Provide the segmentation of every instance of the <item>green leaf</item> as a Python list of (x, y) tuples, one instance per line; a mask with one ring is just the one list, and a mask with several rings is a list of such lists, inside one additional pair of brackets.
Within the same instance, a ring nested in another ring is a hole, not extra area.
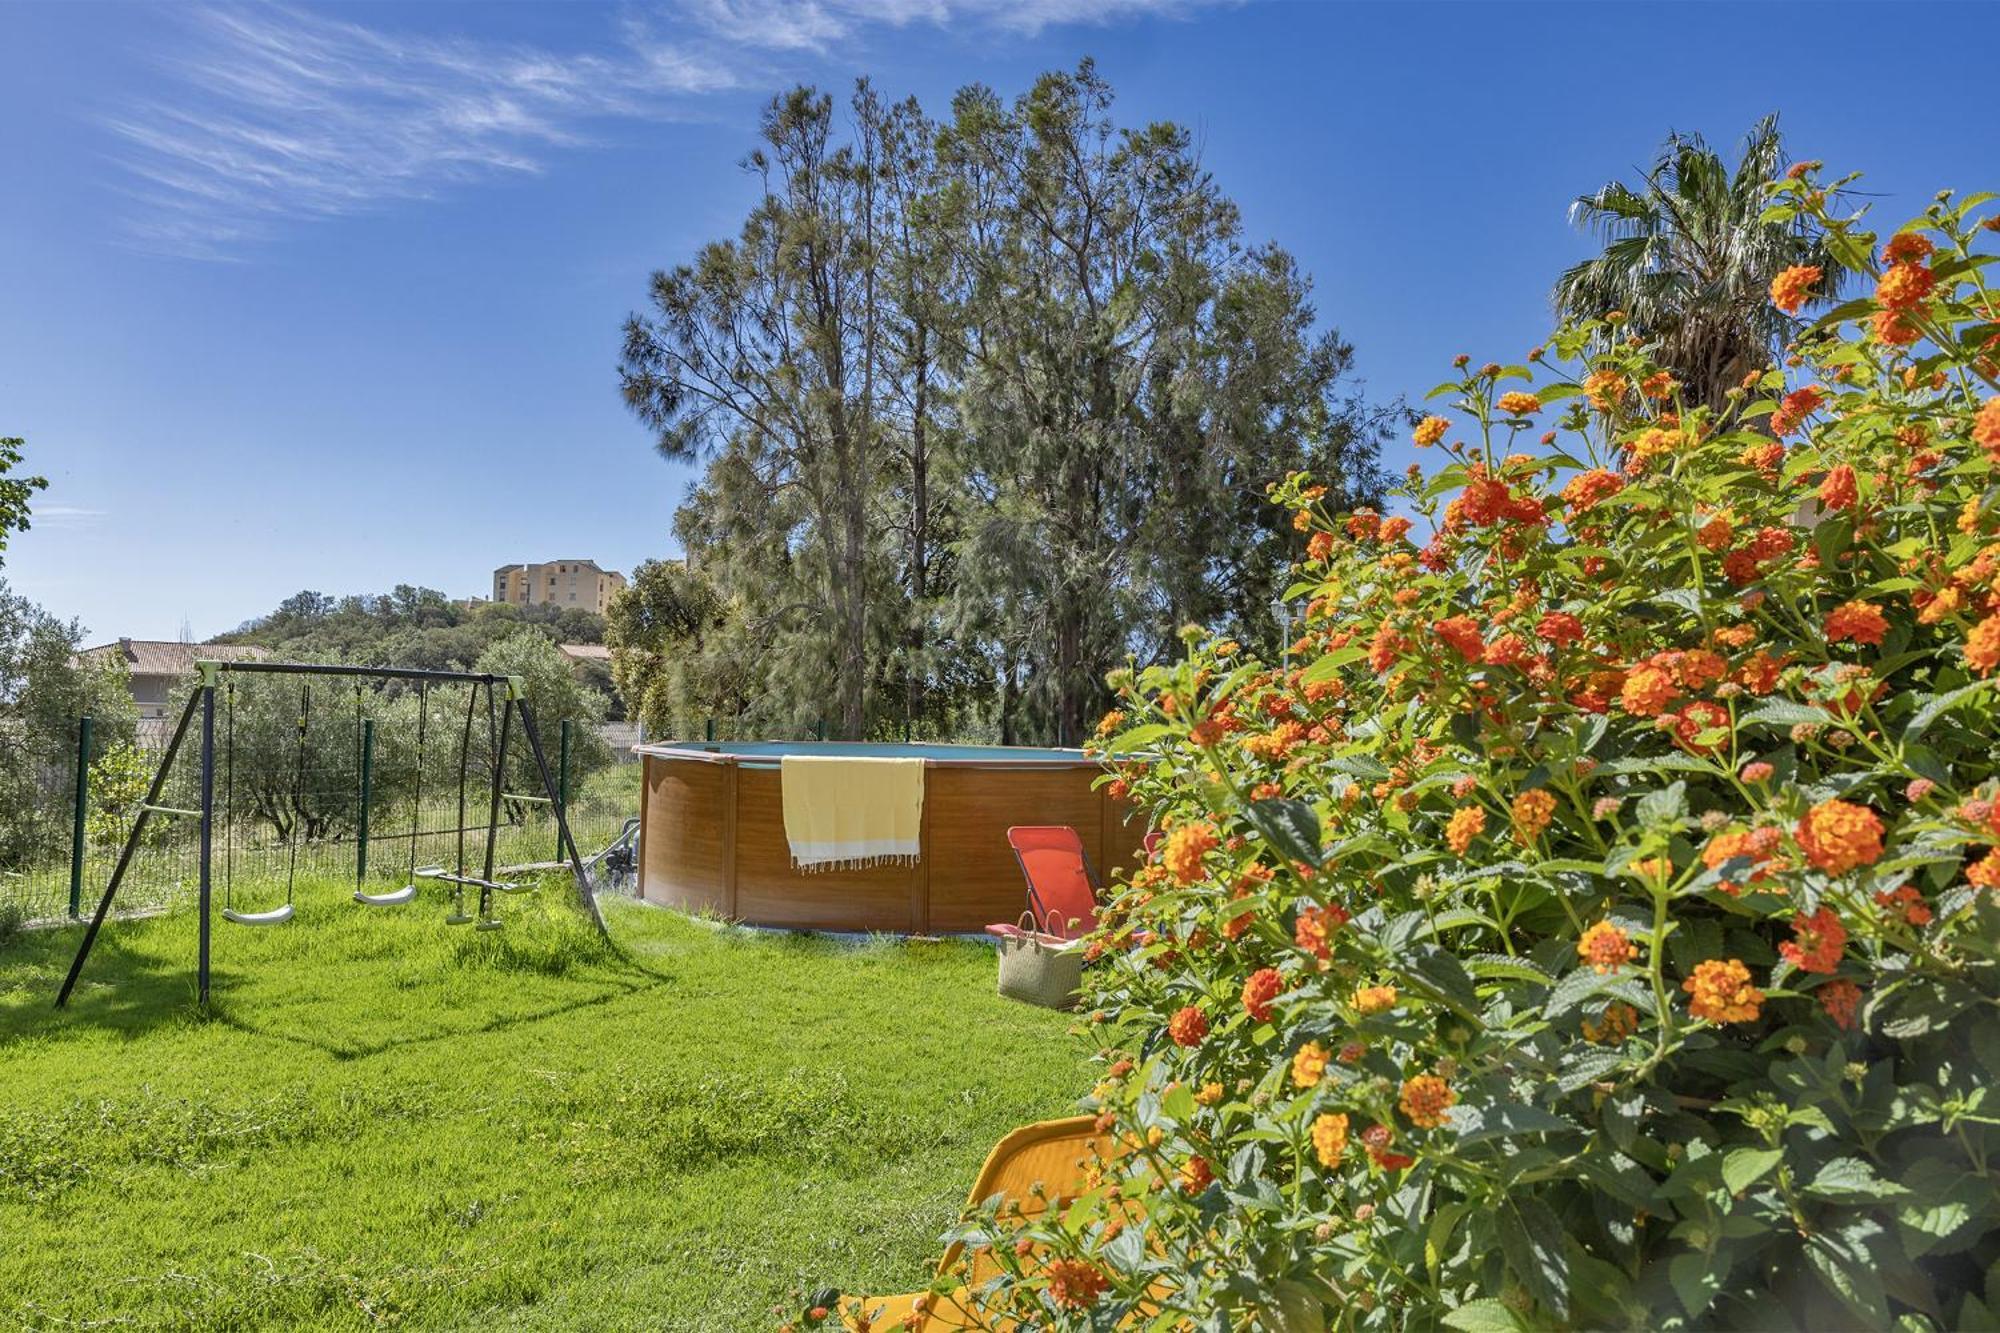
[(1464, 1333), (1524, 1333), (1529, 1327), (1508, 1307), (1497, 1299), (1485, 1298), (1469, 1302), (1445, 1313), (1441, 1321), (1445, 1327)]
[(1469, 1017), (1476, 1017), (1479, 1003), (1473, 981), (1455, 956), (1434, 946), (1424, 944), (1406, 956), (1404, 966), (1407, 975), (1433, 994)]
[(1989, 682), (1983, 680), (1971, 683), (1932, 697), (1919, 707), (1904, 730), (1902, 740), (1906, 743), (1914, 741), (1921, 737), (1931, 724), (1946, 712), (1986, 688)]
[(1879, 1226), (1863, 1215), (1836, 1230), (1821, 1230), (1807, 1237), (1806, 1257), (1827, 1287), (1870, 1328), (1880, 1328), (1889, 1322), (1888, 1303), (1875, 1256), (1870, 1252), (1875, 1239), (1883, 1234)]
[(1367, 649), (1362, 645), (1350, 645), (1324, 654), (1303, 669), (1300, 675), (1301, 683), (1318, 683), (1338, 676), (1341, 667), (1364, 656)]
[(1243, 815), (1257, 832), (1278, 851), (1292, 861), (1318, 867), (1322, 855), (1320, 822), (1312, 806), (1303, 800), (1280, 798), (1253, 802), (1246, 807)]
[(1508, 1267), (1543, 1309), (1559, 1321), (1566, 1320), (1569, 1312), (1568, 1262), (1561, 1222), (1547, 1206), (1534, 1198), (1517, 1198), (1503, 1205), (1499, 1225), (1502, 1253)]
[(1880, 1177), (1870, 1162), (1854, 1157), (1839, 1157), (1827, 1162), (1804, 1189), (1807, 1194), (1837, 1202), (1866, 1203), (1905, 1196), (1910, 1192), (1904, 1186)]
[(1895, 1040), (1911, 1040), (1946, 1026), (1961, 1012), (1981, 997), (1971, 988), (1954, 980), (1918, 978), (1883, 1001), (1880, 1014), (1871, 1015), (1884, 1035)]
[(1968, 1293), (1962, 1303), (1953, 1327), (1960, 1333), (2000, 1333), (2000, 1319), (1975, 1295)]
[(1626, 1063), (1623, 1052), (1613, 1049), (1579, 1046), (1563, 1056), (1557, 1087), (1564, 1092), (1573, 1092), (1612, 1073)]
[(1264, 1321), (1259, 1327), (1269, 1327), (1277, 1333), (1325, 1333), (1324, 1304), (1305, 1284), (1290, 1280), (1282, 1280), (1273, 1285), (1272, 1299), (1263, 1309)]
[(1496, 954), (1475, 954), (1466, 961), (1466, 969), (1475, 978), (1481, 980), (1507, 979), (1533, 982), (1546, 985), (1552, 983), (1553, 978), (1527, 958)]
[(1623, 978), (1613, 973), (1600, 974), (1589, 966), (1579, 966), (1563, 976), (1552, 989), (1543, 1011), (1545, 1018), (1556, 1019), (1595, 995), (1619, 986)]
[(1111, 753), (1123, 755), (1138, 750), (1175, 732), (1175, 728), (1167, 724), (1153, 723), (1132, 728), (1118, 734), (1112, 738), (1107, 747)]
[(1690, 1317), (1698, 1317), (1713, 1301), (1727, 1279), (1727, 1268), (1713, 1263), (1709, 1257), (1699, 1252), (1678, 1254), (1669, 1262), (1669, 1280)]
[(1674, 588), (1655, 594), (1651, 600), (1680, 609), (1692, 615), (1699, 616), (1702, 609), (1702, 603), (1698, 592), (1690, 588)]
[(1685, 781), (1677, 780), (1664, 789), (1648, 793), (1636, 804), (1636, 816), (1640, 823), (1649, 828), (1675, 824), (1686, 818), (1687, 811)]
[(1740, 1193), (1760, 1179), (1783, 1159), (1782, 1149), (1737, 1148), (1725, 1154), (1722, 1169), (1723, 1184), (1733, 1194)]
[(1576, 1131), (1578, 1127), (1562, 1117), (1532, 1105), (1521, 1103), (1503, 1103), (1482, 1107), (1475, 1107), (1459, 1104), (1450, 1109), (1450, 1127), (1457, 1133), (1460, 1144), (1538, 1134)]
[(2000, 1207), (1990, 1183), (1939, 1157), (1927, 1156), (1916, 1161), (1903, 1177), (1910, 1193), (1896, 1204), (1896, 1224), (1905, 1252), (1915, 1259), (1931, 1253), (1955, 1254), (1978, 1242), (1988, 1232), (1990, 1221)]
[(1786, 700), (1774, 700), (1738, 718), (1738, 727), (1763, 726), (1786, 729), (1802, 724), (1825, 725), (1837, 723), (1837, 719), (1825, 709)]

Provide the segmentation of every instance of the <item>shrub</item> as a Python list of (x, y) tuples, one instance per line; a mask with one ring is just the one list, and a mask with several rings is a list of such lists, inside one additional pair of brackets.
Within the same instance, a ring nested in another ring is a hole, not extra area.
[[(1876, 290), (1805, 327), (1786, 366), (1752, 374), (1721, 413), (1692, 406), (1615, 319), (1564, 331), (1525, 365), (1469, 367), (1438, 389), (1452, 409), (1417, 429), (1445, 463), (1404, 488), (1410, 518), (1327, 514), (1304, 477), (1280, 488), (1306, 540), (1304, 632), (1277, 668), (1191, 629), (1186, 662), (1125, 675), (1103, 738), (1124, 786), (1168, 834), (1107, 911), (1091, 985), (1103, 1067), (1093, 1106), (1133, 1150), (1097, 1190), (1031, 1223), (982, 1215), (962, 1230), (1006, 1268), (980, 1298), (989, 1309), (1046, 1328), (1157, 1328), (1993, 1327), (2000, 1284), (2000, 1093), (2000, 930), (1995, 671), (2000, 665), (2000, 304), (1985, 285), (1977, 199), (1940, 201), (1883, 245), (1806, 173), (1785, 182), (1771, 207), (1815, 220), (1836, 256)], [(1791, 272), (1773, 298), (1796, 308), (1822, 275)]]

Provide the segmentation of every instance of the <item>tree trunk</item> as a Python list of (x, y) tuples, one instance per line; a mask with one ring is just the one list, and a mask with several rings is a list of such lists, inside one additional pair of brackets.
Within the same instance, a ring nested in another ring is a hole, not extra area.
[(905, 663), (905, 722), (912, 727), (923, 714), (925, 689), (923, 655), (927, 638), (928, 594), (928, 459), (927, 455), (928, 363), (927, 329), (920, 323), (915, 331), (910, 463), (911, 479), (911, 507), (908, 554), (911, 605)]

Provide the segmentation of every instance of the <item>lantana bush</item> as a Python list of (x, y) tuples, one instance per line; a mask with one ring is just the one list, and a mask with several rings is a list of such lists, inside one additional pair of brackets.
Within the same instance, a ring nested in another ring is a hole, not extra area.
[(1307, 476), (1281, 487), (1301, 535), (1301, 634), (1270, 662), (1190, 627), (1185, 661), (1124, 675), (1101, 741), (1122, 790), (1162, 831), (1148, 862), (1118, 887), (1092, 951), (1086, 1019), (1101, 1065), (1092, 1107), (1124, 1151), (1074, 1203), (1029, 1222), (975, 1215), (959, 1233), (1002, 1272), (968, 1293), (1001, 1326), (1073, 1329), (1979, 1329), (2000, 1327), (2000, 800), (2000, 298), (1987, 286), (1993, 196), (1944, 197), (1893, 234), (1875, 234), (1809, 166), (1783, 182), (1772, 212), (1811, 219), (1867, 294), (1819, 313), (1827, 273), (1789, 269), (1770, 293), (1802, 326), (1783, 364), (1752, 371), (1722, 404), (1695, 404), (1616, 318), (1564, 330), (1518, 365), (1459, 363), (1414, 435), (1441, 465), (1411, 472), (1391, 515), (1327, 513)]

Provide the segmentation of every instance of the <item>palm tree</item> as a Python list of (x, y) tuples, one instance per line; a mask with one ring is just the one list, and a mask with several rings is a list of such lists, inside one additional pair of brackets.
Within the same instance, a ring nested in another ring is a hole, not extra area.
[(1768, 288), (1775, 275), (1793, 265), (1817, 265), (1824, 274), (1816, 297), (1832, 297), (1842, 274), (1815, 233), (1800, 220), (1766, 222), (1760, 216), (1770, 200), (1768, 186), (1782, 177), (1787, 163), (1775, 114), (1760, 119), (1745, 138), (1734, 174), (1699, 135), (1669, 134), (1652, 168), (1636, 186), (1613, 180), (1571, 204), (1571, 222), (1603, 239), (1603, 252), (1568, 269), (1555, 286), (1552, 302), (1563, 319), (1588, 319), (1623, 310), (1630, 330), (1658, 343), (1658, 356), (1683, 384), (1689, 400), (1720, 407), (1726, 392), (1750, 371), (1766, 365), (1800, 324), (1773, 306)]

